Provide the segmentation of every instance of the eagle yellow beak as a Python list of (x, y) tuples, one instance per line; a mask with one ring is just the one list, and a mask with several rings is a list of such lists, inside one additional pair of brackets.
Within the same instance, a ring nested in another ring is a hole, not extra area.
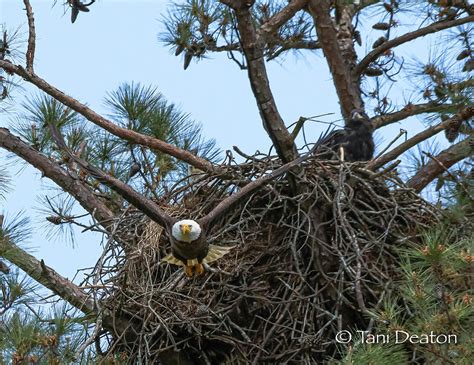
[(187, 224), (182, 224), (180, 228), (183, 235), (188, 235), (191, 231), (191, 226)]

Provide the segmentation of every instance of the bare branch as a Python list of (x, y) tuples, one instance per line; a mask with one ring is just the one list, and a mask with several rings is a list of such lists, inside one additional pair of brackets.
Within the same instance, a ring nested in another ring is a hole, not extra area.
[[(39, 261), (33, 256), (29, 254), (10, 241), (7, 236), (0, 239), (0, 256), (4, 258), (21, 269), (32, 278), (85, 314), (98, 315), (93, 298), (72, 282), (59, 274), (54, 270), (46, 265), (43, 260)], [(115, 319), (109, 311), (104, 310), (104, 315), (103, 324), (110, 330), (116, 333), (121, 334), (125, 333), (133, 325), (130, 321), (115, 317)]]
[(400, 110), (392, 113), (378, 116), (371, 119), (371, 121), (375, 129), (377, 129), (402, 120), (408, 118), (408, 117), (425, 113), (430, 113), (444, 111), (448, 111), (456, 108), (459, 106), (452, 104), (441, 104), (430, 102), (431, 103), (417, 104), (408, 104)]
[(265, 38), (277, 30), (290, 19), (308, 3), (308, 0), (293, 0), (285, 7), (275, 14), (269, 19), (259, 28), (257, 36)]
[(267, 61), (275, 59), (285, 52), (291, 50), (304, 50), (302, 49), (313, 50), (320, 49), (321, 47), (320, 43), (317, 41), (293, 40), (280, 40), (277, 51), (267, 52), (267, 58), (266, 56)]
[(24, 2), (27, 14), (28, 23), (29, 31), (28, 42), (28, 46), (26, 54), (26, 68), (29, 72), (33, 73), (33, 69), (35, 50), (36, 36), (35, 31), (35, 27), (33, 10), (29, 0), (24, 0)]
[(361, 108), (363, 104), (360, 91), (357, 81), (353, 76), (348, 64), (342, 52), (338, 39), (338, 33), (334, 25), (330, 15), (330, 3), (326, 0), (309, 0), (309, 8), (315, 24), (319, 42), (322, 48), (329, 67), (340, 103), (343, 116), (347, 119), (349, 117), (352, 110)]
[(462, 18), (449, 21), (442, 21), (430, 24), (430, 25), (408, 33), (393, 39), (385, 42), (370, 52), (360, 61), (355, 70), (356, 75), (360, 75), (370, 63), (376, 60), (383, 52), (420, 37), (446, 29), (474, 21), (474, 17), (473, 15)]
[(82, 290), (72, 282), (58, 274), (57, 272), (45, 265), (43, 261), (40, 261), (11, 242), (7, 236), (0, 240), (0, 255), (24, 271), (31, 277), (62, 298), (78, 309), (87, 314), (94, 313), (94, 304), (92, 299)]
[[(247, 3), (239, 1), (233, 1), (231, 6), (235, 10), (242, 47), (247, 63), (248, 73), (252, 90), (256, 100), (265, 129), (272, 141), (280, 158), (285, 162), (289, 162), (297, 158), (298, 154), (295, 146), (290, 135), (278, 110), (270, 87), (264, 59), (264, 43), (258, 40), (254, 22)], [(254, 3), (249, 0), (248, 4)]]
[(367, 165), (367, 169), (376, 169), (393, 160), (410, 148), (427, 139), (435, 135), (450, 126), (454, 122), (466, 120), (470, 118), (474, 115), (474, 107), (467, 107), (462, 111), (457, 114), (451, 118), (444, 121), (435, 126), (433, 126), (417, 134), (387, 153), (381, 156)]
[(208, 161), (159, 139), (120, 127), (97, 113), (84, 104), (66, 94), (53, 86), (35, 74), (29, 72), (22, 67), (18, 66), (6, 61), (0, 60), (0, 67), (7, 71), (7, 73), (13, 73), (23, 78), (65, 105), (79, 113), (93, 123), (113, 134), (132, 143), (145, 146), (150, 148), (167, 154), (185, 162), (205, 172), (224, 174), (224, 170), (216, 166), (214, 166)]
[(94, 216), (104, 227), (108, 227), (115, 216), (107, 207), (104, 203), (99, 200), (88, 187), (79, 180), (77, 176), (73, 176), (71, 172), (67, 172), (56, 163), (37, 151), (17, 137), (10, 133), (8, 129), (0, 128), (0, 147), (1, 147), (15, 154), (42, 172), (44, 175), (52, 180), (59, 186), (74, 197), (84, 209)]
[(470, 156), (474, 153), (474, 137), (470, 135), (470, 137), (458, 143), (453, 145), (439, 154), (434, 158), (407, 181), (407, 186), (414, 189), (417, 193), (421, 191), (432, 181), (456, 163)]

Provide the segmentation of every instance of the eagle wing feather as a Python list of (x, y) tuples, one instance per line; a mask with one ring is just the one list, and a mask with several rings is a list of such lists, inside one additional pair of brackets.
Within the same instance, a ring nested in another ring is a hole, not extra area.
[(209, 263), (215, 261), (219, 259), (231, 251), (235, 246), (218, 246), (210, 244), (207, 256), (203, 259), (203, 263)]

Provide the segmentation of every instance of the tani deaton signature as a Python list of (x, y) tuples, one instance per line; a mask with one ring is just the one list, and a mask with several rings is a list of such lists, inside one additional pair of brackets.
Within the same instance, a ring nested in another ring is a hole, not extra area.
[(372, 334), (365, 331), (357, 331), (360, 337), (362, 343), (373, 344), (382, 343), (380, 344), (394, 343), (399, 344), (403, 343), (422, 344), (457, 344), (457, 334), (442, 334), (433, 332), (420, 334), (411, 334), (405, 331), (397, 330), (393, 333), (389, 334)]

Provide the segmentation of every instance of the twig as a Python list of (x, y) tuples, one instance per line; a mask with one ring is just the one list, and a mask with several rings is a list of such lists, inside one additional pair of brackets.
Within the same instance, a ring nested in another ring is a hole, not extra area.
[(29, 33), (28, 40), (28, 46), (26, 54), (26, 69), (29, 73), (33, 73), (33, 68), (35, 52), (35, 44), (36, 40), (35, 27), (33, 10), (29, 0), (23, 0), (24, 4), (25, 4), (28, 22)]

